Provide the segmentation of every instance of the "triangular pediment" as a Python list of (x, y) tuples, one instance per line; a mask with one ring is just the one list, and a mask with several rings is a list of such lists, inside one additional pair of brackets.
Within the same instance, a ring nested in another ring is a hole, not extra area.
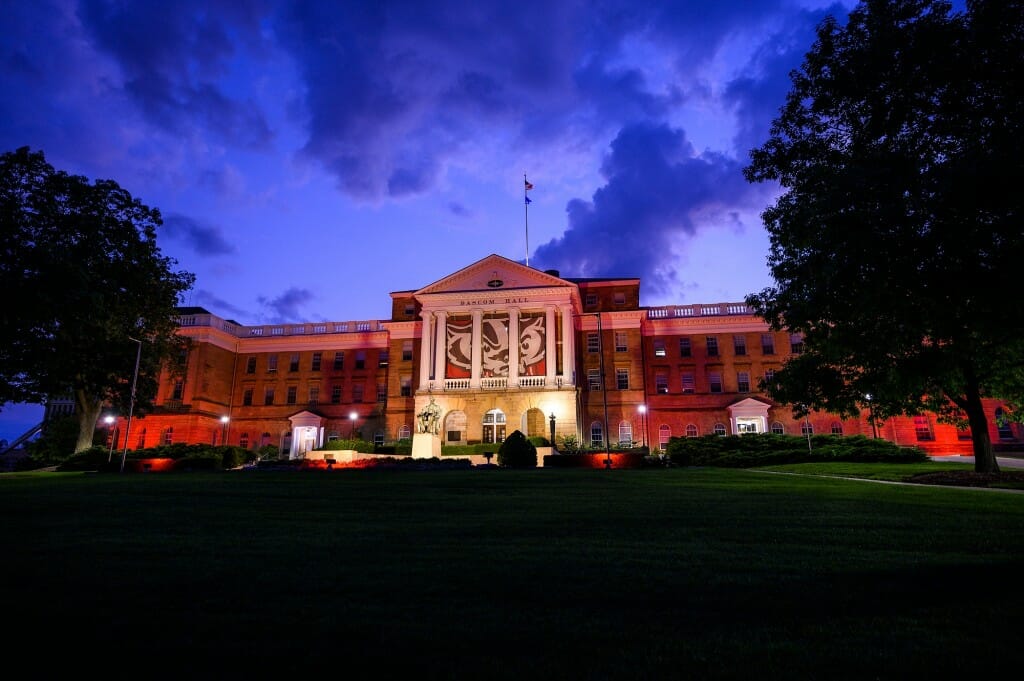
[(754, 398), (744, 398), (733, 403), (726, 408), (731, 409), (736, 409), (753, 408), (758, 409), (772, 406), (771, 402)]
[(502, 292), (517, 289), (564, 286), (571, 286), (572, 284), (558, 277), (497, 255), (492, 254), (415, 292), (416, 296), (435, 294), (484, 291)]

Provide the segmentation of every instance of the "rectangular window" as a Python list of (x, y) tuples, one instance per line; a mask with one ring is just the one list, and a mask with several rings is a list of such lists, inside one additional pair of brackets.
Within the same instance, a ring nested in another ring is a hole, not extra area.
[(389, 363), (389, 350), (380, 350), (378, 354), (378, 367), (381, 368), (388, 367)]
[(342, 385), (332, 385), (331, 402), (333, 404), (340, 404), (342, 396)]
[(385, 383), (378, 383), (377, 386), (376, 401), (379, 403), (387, 401), (387, 387)]
[(616, 384), (618, 390), (629, 390), (629, 369), (616, 369)]
[(598, 333), (594, 332), (587, 332), (587, 353), (595, 353), (599, 352), (599, 338)]
[(400, 379), (400, 395), (404, 397), (411, 396), (411, 376), (402, 376)]
[(275, 397), (275, 391), (274, 387), (266, 387), (265, 390), (264, 401), (264, 405), (273, 405)]
[(718, 342), (716, 336), (707, 336), (706, 338), (707, 356), (712, 357), (718, 356)]
[(746, 393), (750, 392), (750, 374), (747, 372), (737, 372), (737, 391), (741, 393)]
[(668, 375), (664, 372), (658, 372), (655, 377), (656, 393), (661, 394), (666, 394), (669, 392), (668, 387)]
[(316, 407), (319, 403), (319, 386), (310, 386), (308, 390), (308, 402), (309, 406)]
[(176, 380), (173, 387), (172, 395), (171, 399), (176, 400), (181, 400), (183, 396), (183, 380)]
[(251, 406), (253, 402), (253, 388), (245, 388), (243, 394), (243, 406)]
[(734, 335), (733, 339), (734, 341), (734, 354), (737, 356), (741, 356), (746, 355), (746, 345), (745, 336), (741, 335)]
[(365, 368), (365, 364), (366, 354), (364, 350), (360, 350), (356, 352), (355, 369), (360, 370)]
[(321, 371), (322, 356), (322, 352), (315, 352), (312, 354), (311, 367), (311, 371)]
[(615, 332), (615, 352), (625, 352), (628, 350), (627, 339), (627, 334), (624, 332)]
[(618, 306), (625, 305), (625, 296), (624, 292), (615, 292), (613, 298), (614, 304)]
[(601, 390), (601, 382), (599, 369), (588, 369), (588, 386), (591, 391)]
[(722, 377), (720, 372), (709, 372), (708, 376), (709, 380), (709, 391), (712, 393), (720, 393), (723, 391), (722, 382)]
[(666, 357), (666, 350), (665, 343), (663, 339), (656, 339), (653, 341), (654, 351), (654, 355), (657, 357)]
[(934, 439), (929, 420), (927, 416), (913, 416), (916, 437), (917, 441), (932, 441)]
[(288, 386), (286, 394), (286, 404), (291, 405), (296, 404), (297, 396), (297, 386)]
[(770, 384), (774, 381), (775, 369), (766, 369), (764, 375), (764, 379), (766, 384)]
[(254, 374), (256, 371), (256, 366), (257, 360), (256, 356), (249, 356), (246, 361), (246, 374)]
[(681, 372), (682, 393), (687, 394), (691, 394), (695, 393), (695, 376), (693, 372)]
[(267, 372), (276, 372), (278, 364), (278, 356), (275, 354), (270, 354), (267, 358)]
[(593, 293), (587, 293), (585, 297), (585, 306), (588, 308), (592, 308), (597, 306), (598, 302), (598, 298), (597, 294)]
[(800, 334), (790, 334), (790, 346), (792, 354), (801, 354), (803, 350), (803, 336)]
[(334, 357), (333, 364), (333, 368), (335, 371), (344, 370), (344, 362), (345, 352), (335, 352)]
[(415, 311), (414, 304), (407, 303), (404, 307), (404, 316), (413, 316)]
[(290, 355), (289, 372), (297, 372), (299, 369), (300, 356), (297, 352)]
[(761, 339), (762, 355), (772, 355), (775, 353), (774, 340), (773, 334), (767, 333), (761, 335)]
[(364, 385), (360, 384), (354, 384), (353, 387), (353, 403), (359, 403), (363, 402), (364, 392)]
[(679, 351), (680, 357), (689, 358), (692, 354), (691, 341), (689, 337), (680, 337), (679, 340)]
[(402, 350), (402, 361), (411, 361), (413, 352), (413, 341), (403, 341)]

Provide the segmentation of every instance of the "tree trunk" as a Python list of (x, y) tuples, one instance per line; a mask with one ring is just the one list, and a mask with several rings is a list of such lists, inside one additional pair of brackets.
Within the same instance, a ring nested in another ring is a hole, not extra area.
[(102, 408), (102, 402), (88, 395), (81, 389), (75, 390), (76, 412), (78, 417), (79, 431), (77, 442), (75, 448), (75, 453), (79, 453), (92, 447), (96, 425)]
[(966, 402), (964, 410), (966, 412), (971, 430), (973, 450), (975, 461), (975, 471), (981, 473), (999, 473), (999, 467), (992, 446), (986, 417), (980, 395), (978, 390), (969, 388), (966, 395)]

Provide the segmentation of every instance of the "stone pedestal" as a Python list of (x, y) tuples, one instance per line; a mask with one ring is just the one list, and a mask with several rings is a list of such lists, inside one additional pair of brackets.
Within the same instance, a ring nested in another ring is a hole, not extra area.
[(415, 433), (413, 437), (412, 458), (426, 458), (441, 457), (441, 441), (438, 436), (430, 433)]

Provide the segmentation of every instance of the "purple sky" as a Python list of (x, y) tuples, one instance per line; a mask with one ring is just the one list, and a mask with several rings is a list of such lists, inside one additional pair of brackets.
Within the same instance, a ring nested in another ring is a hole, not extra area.
[[(111, 178), (165, 217), (158, 244), (198, 281), (185, 301), (244, 324), (384, 318), (390, 311), (389, 291), (419, 288), (493, 252), (520, 261), (528, 256), (522, 175), (531, 181), (528, 236), (530, 265), (570, 276), (640, 276), (642, 305), (737, 301), (771, 283), (766, 265), (768, 242), (758, 216), (776, 190), (744, 183), (741, 172), (750, 148), (761, 143), (821, 19), (830, 12), (843, 20), (852, 3), (797, 0), (545, 2), (476, 0), (392, 2), (181, 0), (171, 3), (94, 0), (3, 2), (0, 39), (0, 152), (24, 146), (43, 151), (53, 166), (94, 179)], [(9, 406), (0, 413), (0, 438), (15, 438), (37, 416)]]

